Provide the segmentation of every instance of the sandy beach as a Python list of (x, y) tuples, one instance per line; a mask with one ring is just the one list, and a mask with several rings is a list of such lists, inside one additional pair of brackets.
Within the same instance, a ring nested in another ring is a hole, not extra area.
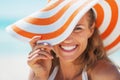
[(29, 67), (28, 66), (26, 61), (27, 59), (25, 55), (16, 55), (14, 56), (0, 56), (0, 80), (28, 80)]

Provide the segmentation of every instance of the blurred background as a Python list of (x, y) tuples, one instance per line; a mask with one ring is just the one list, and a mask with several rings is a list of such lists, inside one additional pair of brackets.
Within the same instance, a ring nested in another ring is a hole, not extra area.
[[(0, 0), (0, 80), (27, 80), (28, 75), (29, 71), (29, 68), (26, 61), (27, 60), (27, 56), (31, 49), (28, 43), (24, 43), (12, 37), (7, 33), (6, 34), (5, 28), (9, 25), (27, 16), (43, 7), (47, 2), (47, 0)], [(120, 66), (120, 50), (119, 50), (115, 52), (114, 53), (109, 55), (110, 58), (116, 65)]]

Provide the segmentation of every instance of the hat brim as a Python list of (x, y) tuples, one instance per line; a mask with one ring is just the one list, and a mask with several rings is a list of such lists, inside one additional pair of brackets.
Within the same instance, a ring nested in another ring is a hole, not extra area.
[[(105, 47), (106, 50), (112, 52), (118, 50), (120, 47), (119, 40), (120, 42), (120, 34), (119, 30), (120, 30), (119, 26), (120, 26), (119, 20), (120, 16), (119, 17), (120, 9), (120, 1), (116, 0), (83, 0), (85, 1), (77, 0), (58, 0), (49, 4), (43, 9), (19, 21), (14, 24), (13, 24), (8, 27), (7, 26), (7, 31), (15, 37), (22, 41), (29, 42), (33, 36), (42, 36), (42, 39), (38, 42), (46, 42), (52, 45), (55, 45), (63, 41), (70, 35), (74, 28), (77, 23), (82, 17), (89, 9), (94, 8), (97, 18), (97, 26), (99, 29), (101, 33), (101, 38), (103, 39)], [(109, 11), (109, 15), (108, 13)]]

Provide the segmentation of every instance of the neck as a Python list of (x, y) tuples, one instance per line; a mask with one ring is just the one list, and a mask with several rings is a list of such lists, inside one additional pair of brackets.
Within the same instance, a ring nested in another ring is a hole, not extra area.
[(82, 70), (80, 66), (81, 65), (76, 65), (73, 63), (66, 62), (62, 61), (64, 62), (60, 62), (60, 69), (59, 73), (63, 79), (61, 80), (72, 80), (81, 75)]

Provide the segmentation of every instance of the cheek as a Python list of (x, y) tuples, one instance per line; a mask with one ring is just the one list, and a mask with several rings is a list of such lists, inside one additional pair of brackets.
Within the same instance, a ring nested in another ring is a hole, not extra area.
[(79, 39), (80, 47), (83, 51), (84, 50), (86, 49), (88, 43), (88, 39), (86, 38), (81, 38)]
[(85, 40), (84, 38), (80, 40), (82, 41), (78, 43), (80, 43), (78, 50), (78, 52), (79, 56), (85, 53), (83, 52), (86, 50), (88, 42), (86, 38)]
[(80, 34), (78, 35), (77, 33), (78, 37), (77, 35), (76, 39), (80, 46), (80, 50), (84, 51), (86, 49), (88, 42), (88, 36), (85, 34)]
[(74, 36), (78, 42), (83, 43), (81, 42), (85, 42), (85, 44), (88, 40), (88, 35), (86, 33), (80, 34), (82, 33), (78, 34), (80, 33), (74, 35)]

